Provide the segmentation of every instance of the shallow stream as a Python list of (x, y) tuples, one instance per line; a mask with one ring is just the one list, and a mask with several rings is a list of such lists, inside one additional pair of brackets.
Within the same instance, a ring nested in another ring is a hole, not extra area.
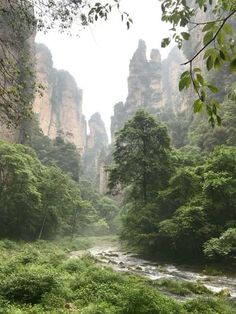
[[(122, 251), (118, 245), (109, 245), (103, 244), (99, 245), (95, 245), (87, 251), (100, 263), (108, 265), (118, 272), (129, 272), (141, 275), (152, 280), (167, 279), (173, 279), (182, 281), (197, 282), (201, 283), (211, 291), (218, 294), (222, 290), (227, 292), (232, 299), (236, 299), (236, 276), (225, 276), (227, 275), (216, 276), (206, 275), (202, 273), (200, 269), (196, 269), (189, 267), (153, 262), (143, 259), (134, 254)], [(72, 252), (72, 256), (80, 256), (75, 253), (77, 252)]]

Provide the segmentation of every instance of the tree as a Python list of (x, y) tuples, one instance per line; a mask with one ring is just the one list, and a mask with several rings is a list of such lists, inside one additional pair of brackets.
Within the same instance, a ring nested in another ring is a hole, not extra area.
[(195, 173), (195, 168), (187, 167), (180, 167), (176, 172), (171, 178), (169, 182), (168, 188), (160, 192), (158, 199), (159, 215), (163, 218), (168, 218), (174, 214), (177, 209), (181, 206), (185, 204), (193, 198), (195, 197), (195, 195), (201, 191), (200, 183), (200, 179)]
[[(200, 117), (194, 120), (190, 128), (189, 137), (191, 144), (200, 147), (203, 152), (212, 151), (216, 146), (223, 145), (227, 145), (231, 146), (236, 144), (236, 109), (235, 102), (231, 100), (226, 99), (222, 104), (222, 109), (224, 109), (219, 112), (222, 118), (222, 124), (220, 128), (210, 129), (207, 120)], [(236, 87), (234, 83), (231, 87), (232, 89)]]
[(124, 127), (115, 136), (114, 153), (113, 151), (114, 164), (109, 170), (109, 188), (114, 189), (121, 188), (125, 195), (124, 200), (124, 207), (121, 214), (122, 224), (121, 233), (121, 237), (129, 243), (137, 248), (147, 252), (151, 245), (156, 232), (156, 224), (158, 212), (155, 202), (161, 190), (167, 186), (172, 170), (170, 140), (168, 136), (166, 127), (158, 123), (153, 117), (143, 110), (138, 110), (132, 119), (125, 123)]
[(109, 187), (113, 189), (119, 186), (123, 187), (131, 186), (133, 197), (140, 200), (145, 204), (153, 198), (156, 192), (166, 186), (171, 172), (170, 161), (170, 140), (168, 136), (166, 127), (156, 122), (155, 119), (143, 110), (138, 110), (133, 118), (129, 120), (119, 132), (117, 132), (114, 146), (115, 146), (113, 155), (114, 161), (114, 166), (109, 169)]
[(209, 156), (206, 161), (203, 172), (203, 191), (206, 199), (205, 203), (205, 207), (209, 217), (216, 224), (223, 227), (226, 223), (230, 223), (230, 221), (235, 223), (236, 219), (236, 165), (236, 147), (221, 147), (217, 147)]
[(77, 224), (76, 232), (82, 232), (95, 217), (95, 211), (90, 203), (82, 200), (80, 194), (79, 185), (71, 177), (56, 166), (47, 167), (41, 164), (32, 149), (22, 145), (5, 143), (0, 141), (0, 214), (1, 218), (0, 223), (0, 237), (6, 237), (16, 239), (33, 240), (37, 238), (50, 238), (59, 233), (69, 235), (71, 230), (75, 211), (77, 212), (76, 218), (78, 223)]
[(225, 231), (225, 232), (221, 234), (219, 238), (212, 238), (204, 244), (204, 253), (209, 259), (218, 261), (220, 260), (222, 261), (235, 260), (236, 256), (236, 228), (230, 228)]
[(0, 141), (0, 202), (1, 228), (0, 237), (6, 237), (30, 239), (36, 235), (41, 213), (41, 195), (38, 189), (38, 179), (42, 174), (42, 167), (40, 163), (29, 149), (19, 145), (11, 145)]
[[(189, 70), (183, 72), (180, 78), (179, 87), (180, 90), (186, 89), (192, 86), (197, 95), (197, 98), (193, 105), (194, 112), (199, 112), (205, 109), (209, 117), (209, 121), (213, 127), (216, 122), (221, 125), (221, 118), (218, 113), (220, 106), (213, 94), (218, 92), (218, 87), (211, 84), (204, 77), (203, 71), (199, 66), (199, 57), (203, 59), (207, 71), (214, 69), (220, 69), (227, 66), (229, 72), (235, 72), (236, 68), (236, 51), (234, 41), (233, 23), (236, 12), (236, 5), (234, 0), (221, 0), (217, 1), (209, 0), (193, 0), (189, 1), (183, 0), (176, 1), (170, 0), (160, 0), (162, 3), (162, 20), (172, 24), (172, 36), (163, 39), (162, 43), (162, 47), (166, 46), (173, 40), (176, 42), (179, 48), (183, 48), (183, 42), (189, 40), (194, 31), (202, 32), (200, 43), (200, 48), (195, 48), (188, 60), (183, 64), (189, 66)], [(235, 92), (229, 96), (235, 100)], [(199, 41), (196, 37), (193, 39)]]
[(79, 181), (80, 173), (80, 156), (78, 151), (75, 145), (71, 143), (67, 142), (62, 138), (58, 136), (53, 140), (44, 135), (42, 131), (39, 126), (39, 122), (37, 121), (36, 116), (29, 121), (27, 123), (25, 130), (27, 134), (27, 137), (24, 144), (29, 146), (34, 149), (36, 153), (39, 160), (45, 165), (55, 165), (62, 169), (65, 172), (69, 173), (75, 181)]

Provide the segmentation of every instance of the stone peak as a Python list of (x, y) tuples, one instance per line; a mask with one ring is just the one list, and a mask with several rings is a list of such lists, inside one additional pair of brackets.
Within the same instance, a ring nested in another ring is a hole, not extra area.
[(146, 50), (146, 44), (144, 40), (143, 39), (139, 39), (138, 45), (138, 49), (142, 49)]
[(138, 45), (138, 47), (135, 52), (132, 59), (134, 63), (139, 62), (147, 62), (146, 51), (147, 49), (146, 44), (144, 40), (140, 39)]
[(89, 120), (90, 121), (97, 121), (102, 120), (101, 116), (99, 112), (95, 112), (94, 115), (93, 113)]
[(151, 61), (156, 62), (161, 62), (161, 55), (158, 49), (152, 49), (150, 55), (150, 57)]

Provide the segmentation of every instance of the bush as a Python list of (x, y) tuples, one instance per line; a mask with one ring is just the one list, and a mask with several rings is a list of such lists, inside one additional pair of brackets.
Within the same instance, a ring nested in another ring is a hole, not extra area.
[(164, 279), (162, 280), (158, 280), (153, 283), (153, 286), (167, 291), (177, 295), (184, 296), (195, 294), (200, 295), (209, 295), (213, 293), (205, 287), (205, 286), (200, 283), (196, 282), (197, 283), (170, 279)]
[(204, 244), (204, 253), (209, 259), (216, 260), (223, 260), (227, 261), (236, 259), (236, 228), (230, 228), (223, 233), (222, 233), (220, 237), (218, 238), (212, 238)]
[(7, 300), (17, 302), (34, 304), (39, 303), (41, 299), (44, 294), (58, 288), (59, 284), (58, 277), (56, 273), (49, 269), (42, 267), (33, 267), (28, 269), (20, 269), (11, 274), (4, 280), (0, 284), (0, 292), (1, 296)]
[(90, 235), (95, 235), (99, 236), (108, 235), (109, 233), (109, 227), (105, 219), (99, 219), (98, 221), (93, 223), (90, 227), (90, 230), (85, 232), (88, 233)]
[(189, 301), (184, 305), (184, 309), (186, 309), (187, 313), (196, 314), (231, 314), (235, 313), (235, 309), (231, 306), (225, 301), (211, 299), (207, 298), (209, 299), (197, 299)]
[[(16, 245), (16, 250), (5, 250), (3, 255), (0, 255), (0, 314), (66, 314), (70, 313), (91, 314), (194, 314), (233, 314), (235, 309), (226, 304), (226, 300), (198, 300), (185, 303), (181, 303), (160, 294), (153, 283), (141, 277), (133, 275), (118, 273), (107, 267), (98, 266), (92, 257), (86, 257), (75, 259), (69, 259), (55, 243), (40, 242), (33, 244)], [(165, 281), (162, 288), (178, 290), (179, 294), (184, 295), (192, 292), (198, 294), (209, 294), (199, 284), (172, 282)], [(26, 253), (26, 259), (22, 259)]]

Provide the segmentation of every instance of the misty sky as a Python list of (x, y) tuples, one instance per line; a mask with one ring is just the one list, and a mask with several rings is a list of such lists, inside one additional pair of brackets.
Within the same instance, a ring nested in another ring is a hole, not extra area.
[[(54, 68), (68, 70), (74, 77), (79, 87), (83, 89), (83, 111), (87, 119), (96, 111), (100, 112), (105, 123), (109, 134), (110, 132), (110, 117), (113, 113), (113, 106), (120, 101), (125, 101), (127, 94), (127, 82), (129, 62), (133, 54), (137, 47), (139, 39), (145, 39), (148, 49), (148, 55), (152, 48), (160, 48), (162, 38), (168, 34), (168, 26), (161, 22), (161, 12), (159, 0), (122, 0), (122, 4), (121, 9), (128, 12), (132, 18), (134, 22), (129, 31), (126, 30), (126, 25), (121, 23), (121, 19), (118, 13), (113, 13), (107, 22), (100, 22), (80, 32), (79, 37), (74, 35), (70, 36), (60, 34), (54, 30), (45, 35), (41, 33), (37, 34), (36, 41), (47, 44), (53, 56)], [(168, 49), (162, 49), (161, 52), (163, 59), (168, 55)]]

